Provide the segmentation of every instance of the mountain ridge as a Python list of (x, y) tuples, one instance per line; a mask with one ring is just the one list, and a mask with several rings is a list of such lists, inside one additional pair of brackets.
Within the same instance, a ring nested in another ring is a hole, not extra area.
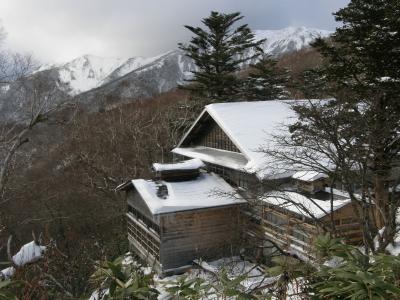
[[(65, 63), (43, 66), (30, 76), (35, 77), (41, 77), (48, 81), (57, 89), (61, 99), (72, 98), (72, 102), (81, 106), (85, 111), (94, 112), (104, 109), (109, 109), (119, 105), (141, 99), (146, 99), (171, 90), (182, 84), (192, 76), (192, 72), (196, 70), (196, 65), (182, 50), (176, 49), (151, 57), (133, 57), (124, 59), (118, 58), (105, 58), (87, 54)], [(276, 57), (308, 47), (311, 41), (317, 37), (327, 37), (332, 33), (324, 30), (302, 27), (290, 27), (278, 30), (258, 30), (254, 31), (257, 40), (268, 38), (262, 46), (266, 55)], [(23, 99), (15, 101), (15, 90), (12, 86), (0, 88), (0, 117), (5, 121), (16, 121), (23, 118)], [(250, 51), (244, 55), (252, 56)], [(253, 60), (246, 65), (257, 62)]]
[[(65, 85), (70, 87), (70, 90), (66, 89), (67, 93), (73, 96), (95, 89), (116, 79), (120, 78), (133, 71), (137, 72), (143, 70), (143, 67), (156, 62), (161, 58), (171, 53), (180, 50), (171, 50), (164, 53), (151, 57), (147, 57), (139, 56), (126, 59), (116, 58), (104, 58), (87, 54), (55, 67), (60, 71), (60, 81)], [(254, 30), (256, 40), (267, 39), (262, 48), (267, 55), (276, 56), (286, 53), (299, 50), (309, 45), (311, 41), (318, 37), (328, 37), (332, 32), (326, 30), (311, 28), (303, 27), (291, 27), (275, 30)], [(92, 84), (88, 83), (91, 74), (97, 80), (92, 80)], [(81, 65), (81, 75), (74, 65)], [(110, 60), (114, 61), (113, 69), (110, 68)], [(82, 82), (77, 83), (77, 76)], [(100, 74), (103, 69), (109, 70)], [(190, 77), (189, 72), (184, 76)]]

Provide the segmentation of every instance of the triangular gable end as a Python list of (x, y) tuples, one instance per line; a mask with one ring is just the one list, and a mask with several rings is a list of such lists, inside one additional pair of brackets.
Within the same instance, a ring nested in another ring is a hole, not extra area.
[(229, 137), (226, 133), (211, 115), (205, 110), (203, 112), (192, 126), (188, 131), (180, 142), (178, 147), (191, 147), (202, 146), (217, 149), (240, 153), (243, 154), (239, 149), (239, 146), (234, 143)]

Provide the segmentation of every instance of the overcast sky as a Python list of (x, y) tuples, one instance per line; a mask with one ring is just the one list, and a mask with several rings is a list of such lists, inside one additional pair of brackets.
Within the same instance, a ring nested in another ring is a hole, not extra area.
[(184, 24), (199, 25), (201, 18), (208, 16), (211, 10), (226, 12), (240, 11), (245, 17), (244, 21), (253, 29), (278, 29), (290, 26), (302, 26), (333, 30), (337, 26), (331, 13), (348, 4), (349, 0), (185, 0), (0, 0), (0, 18), (7, 33), (7, 45), (12, 49), (30, 52), (43, 62), (61, 62), (70, 60), (84, 54), (91, 54), (107, 57), (153, 56), (177, 47), (177, 43), (187, 41), (191, 34), (183, 28)]

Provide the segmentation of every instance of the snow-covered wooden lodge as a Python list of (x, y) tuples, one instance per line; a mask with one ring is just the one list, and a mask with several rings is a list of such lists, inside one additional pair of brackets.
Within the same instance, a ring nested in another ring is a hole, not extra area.
[(195, 258), (213, 259), (238, 254), (242, 227), (241, 208), (246, 202), (225, 180), (213, 173), (204, 172), (205, 165), (197, 158), (180, 163), (170, 164), (152, 164), (156, 179), (152, 180), (135, 179), (122, 185), (117, 189), (126, 191), (128, 210), (127, 214), (128, 232), (128, 237), (132, 250), (148, 262), (161, 273), (172, 273), (190, 266)]
[[(135, 179), (118, 188), (127, 191), (128, 211), (128, 236), (132, 248), (143, 257), (156, 264), (161, 272), (172, 270), (188, 264), (195, 258), (214, 258), (237, 253), (239, 247), (243, 247), (257, 257), (265, 255), (271, 240), (277, 246), (309, 257), (313, 239), (319, 234), (329, 229), (328, 223), (334, 223), (340, 235), (355, 244), (361, 240), (361, 227), (354, 216), (350, 200), (345, 194), (327, 187), (327, 176), (313, 171), (290, 171), (274, 162), (272, 158), (262, 152), (261, 148), (269, 146), (273, 136), (281, 129), (282, 124), (289, 124), (295, 120), (295, 115), (289, 106), (290, 101), (260, 101), (210, 104), (206, 107), (173, 151), (176, 163), (169, 164), (153, 164), (155, 178), (150, 181)], [(275, 182), (287, 187), (285, 192), (266, 188)]]

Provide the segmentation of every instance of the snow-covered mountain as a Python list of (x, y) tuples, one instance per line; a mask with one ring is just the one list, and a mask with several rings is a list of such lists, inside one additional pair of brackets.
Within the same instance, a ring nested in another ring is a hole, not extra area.
[(89, 55), (84, 55), (73, 60), (58, 67), (59, 79), (61, 83), (69, 85), (71, 89), (71, 94), (75, 95), (88, 90), (98, 87), (103, 81), (112, 71), (121, 66), (124, 60), (117, 58), (106, 58)]
[(120, 103), (137, 99), (142, 99), (154, 96), (161, 93), (169, 91), (177, 87), (178, 84), (183, 84), (185, 79), (189, 79), (196, 67), (192, 60), (186, 56), (179, 50), (174, 50), (157, 57), (149, 63), (144, 65), (129, 72), (122, 76), (111, 79), (106, 77), (108, 81), (96, 89), (91, 90), (78, 96), (80, 103), (85, 104), (89, 110), (95, 110), (101, 108), (109, 108), (114, 107), (119, 104), (113, 102), (116, 98)]
[[(127, 59), (113, 58), (104, 58), (91, 55), (85, 55), (63, 64), (43, 66), (31, 76), (42, 76), (56, 85), (61, 95), (74, 96), (77, 102), (84, 105), (90, 111), (107, 108), (114, 107), (124, 102), (151, 97), (175, 88), (191, 76), (196, 67), (193, 61), (180, 50), (174, 50), (163, 54), (152, 57), (132, 57)], [(276, 56), (299, 50), (308, 46), (316, 37), (328, 37), (332, 32), (323, 30), (301, 27), (290, 27), (280, 30), (255, 30), (256, 39), (267, 39), (262, 47), (267, 55)], [(18, 115), (17, 111), (24, 106), (15, 99), (12, 86), (0, 86), (0, 117), (16, 120)], [(246, 55), (252, 55), (249, 51)]]
[(266, 39), (266, 40), (262, 47), (265, 53), (273, 56), (277, 56), (286, 53), (300, 50), (310, 45), (310, 43), (319, 37), (325, 38), (331, 35), (333, 33), (331, 31), (302, 27), (288, 27), (283, 29), (277, 30), (255, 30), (254, 32), (257, 40)]
[[(138, 73), (151, 69), (158, 69), (166, 57), (177, 56), (174, 61), (178, 64), (177, 75), (172, 77), (179, 78), (180, 82), (175, 82), (174, 86), (191, 76), (191, 71), (195, 70), (195, 65), (183, 57), (183, 53), (179, 50), (175, 50), (153, 57), (133, 57), (125, 60), (117, 58), (103, 58), (90, 55), (83, 56), (61, 65), (54, 67), (59, 72), (59, 80), (66, 92), (73, 96), (107, 84), (132, 72)], [(255, 30), (256, 40), (267, 39), (262, 47), (265, 53), (272, 56), (278, 56), (285, 53), (296, 51), (308, 46), (316, 37), (326, 37), (330, 35), (331, 31), (302, 27), (290, 27), (280, 30)], [(159, 86), (163, 86), (163, 81), (168, 82), (171, 78), (160, 78)], [(165, 91), (162, 87), (158, 91)]]

